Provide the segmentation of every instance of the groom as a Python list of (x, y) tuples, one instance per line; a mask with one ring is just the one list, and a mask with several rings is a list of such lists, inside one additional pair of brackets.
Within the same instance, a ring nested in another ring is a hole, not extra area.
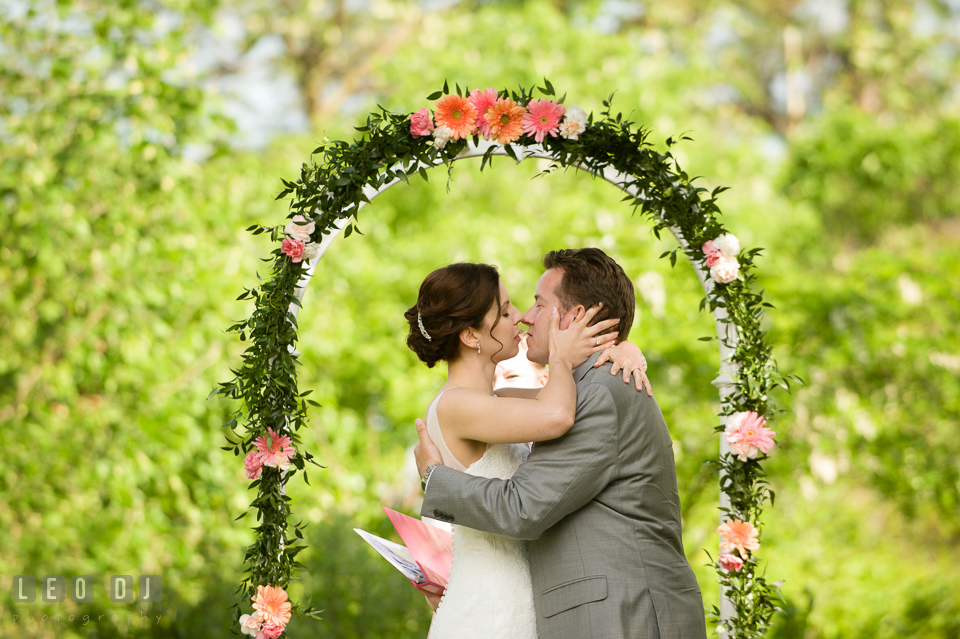
[[(536, 444), (527, 461), (510, 480), (477, 478), (442, 466), (439, 452), (430, 440), (421, 421), (416, 422), (421, 444), (416, 448), (417, 464), (426, 485), (421, 515), (513, 538), (530, 540), (529, 552), (539, 635), (543, 639), (706, 639), (705, 618), (700, 589), (684, 555), (681, 538), (680, 508), (671, 439), (656, 401), (609, 374), (607, 367), (593, 368), (597, 353), (574, 370), (577, 392), (576, 422), (565, 436)], [(545, 271), (538, 284), (534, 305), (522, 319), (529, 329), (527, 358), (546, 365), (551, 308), (559, 309), (561, 330), (600, 301), (605, 305), (594, 321), (619, 316), (619, 339), (626, 339), (633, 320), (635, 301), (633, 285), (620, 266), (598, 248), (553, 250), (542, 258)]]

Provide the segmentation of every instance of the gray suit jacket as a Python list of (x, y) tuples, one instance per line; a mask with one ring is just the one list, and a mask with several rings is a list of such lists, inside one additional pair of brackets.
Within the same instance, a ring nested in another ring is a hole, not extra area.
[(441, 466), (430, 477), (421, 515), (513, 538), (531, 540), (529, 551), (540, 639), (625, 638), (706, 639), (703, 597), (682, 548), (679, 500), (671, 439), (656, 401), (609, 373), (609, 365), (593, 369), (597, 354), (573, 372), (578, 388), (576, 423), (562, 438), (536, 444), (528, 459), (510, 480), (478, 478)]

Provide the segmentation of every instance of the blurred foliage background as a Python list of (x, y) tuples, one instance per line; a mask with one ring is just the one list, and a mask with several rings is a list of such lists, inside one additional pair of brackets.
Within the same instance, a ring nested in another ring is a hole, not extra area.
[[(0, 530), (0, 635), (24, 637), (220, 637), (226, 634), (251, 522), (235, 521), (250, 501), (241, 461), (221, 451), (221, 425), (232, 407), (206, 396), (237, 360), (243, 345), (222, 330), (250, 311), (236, 296), (252, 283), (272, 247), (241, 230), (252, 223), (283, 224), (287, 204), (272, 199), (322, 138), (346, 139), (376, 105), (411, 113), (446, 79), (473, 87), (531, 85), (546, 75), (572, 102), (599, 113), (604, 98), (661, 141), (686, 131), (695, 139), (677, 148), (683, 167), (709, 187), (732, 186), (721, 200), (726, 225), (747, 246), (765, 246), (759, 278), (776, 310), (767, 318), (779, 365), (808, 383), (776, 401), (786, 412), (774, 422), (780, 445), (767, 467), (778, 499), (766, 516), (761, 554), (788, 601), (772, 638), (960, 637), (960, 304), (955, 300), (960, 283), (960, 5), (954, 0), (675, 0), (669, 4), (628, 0), (0, 0)], [(465, 259), (496, 263), (519, 308), (530, 303), (543, 251), (562, 246), (599, 245), (620, 260), (637, 282), (639, 309), (632, 338), (646, 350), (654, 386), (676, 444), (687, 550), (709, 605), (717, 596), (704, 550), (715, 551), (717, 490), (703, 463), (714, 451), (716, 346), (696, 340), (713, 330), (690, 266), (656, 259), (673, 241), (657, 241), (609, 185), (571, 171), (533, 179), (542, 166), (500, 160), (482, 174), (469, 162), (383, 195), (359, 217), (363, 235), (337, 241), (321, 263), (301, 313), (302, 387), (321, 403), (304, 438), (326, 468), (289, 487), (313, 548), (302, 556), (309, 568), (292, 592), (325, 610), (321, 620), (291, 623), (289, 637), (424, 637), (430, 616), (421, 598), (350, 530), (354, 525), (389, 536), (381, 504), (415, 513), (419, 491), (407, 450), (416, 441), (412, 425), (443, 380), (405, 349), (403, 315), (425, 274), (442, 264)], [(155, 605), (111, 604), (101, 586), (93, 604), (12, 604), (14, 575), (162, 574), (165, 600)]]

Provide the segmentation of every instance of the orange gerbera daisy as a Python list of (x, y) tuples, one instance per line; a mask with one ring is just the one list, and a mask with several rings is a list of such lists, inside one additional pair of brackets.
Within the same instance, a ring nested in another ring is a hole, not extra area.
[(477, 111), (475, 107), (467, 98), (456, 95), (449, 95), (437, 100), (434, 119), (437, 127), (447, 127), (451, 132), (450, 140), (457, 140), (471, 136), (477, 131), (476, 121)]
[(253, 608), (259, 611), (263, 622), (286, 626), (291, 617), (291, 603), (287, 601), (288, 597), (286, 592), (281, 588), (268, 585), (258, 587), (257, 595), (253, 597)]
[(522, 120), (526, 110), (523, 106), (516, 104), (511, 98), (499, 98), (494, 105), (487, 110), (484, 116), (490, 126), (490, 138), (496, 140), (498, 144), (505, 145), (517, 140), (523, 132), (523, 124)]
[(752, 524), (735, 519), (724, 523), (717, 528), (717, 532), (723, 539), (720, 544), (721, 551), (728, 552), (736, 548), (744, 558), (748, 557), (750, 552), (759, 549), (760, 545), (757, 539), (759, 532)]

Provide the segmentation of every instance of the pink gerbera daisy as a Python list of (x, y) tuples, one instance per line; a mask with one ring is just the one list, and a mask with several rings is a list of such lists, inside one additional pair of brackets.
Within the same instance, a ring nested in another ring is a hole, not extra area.
[(270, 467), (278, 467), (282, 469), (288, 468), (292, 459), (295, 454), (291, 438), (287, 436), (278, 435), (272, 428), (268, 428), (269, 441), (267, 435), (261, 436), (256, 440), (255, 444), (260, 454), (262, 465)]
[(541, 143), (548, 133), (555, 138), (565, 111), (565, 107), (550, 100), (542, 99), (540, 100), (531, 100), (527, 106), (527, 112), (523, 117), (523, 130), (525, 134), (533, 136), (537, 143)]
[(281, 587), (265, 586), (258, 586), (258, 592), (252, 599), (254, 609), (258, 610), (264, 623), (281, 626), (285, 626), (291, 618), (291, 604), (288, 600), (288, 595)]
[(717, 528), (717, 532), (723, 539), (720, 544), (721, 551), (725, 552), (729, 552), (736, 548), (743, 557), (747, 557), (751, 551), (759, 549), (760, 545), (757, 539), (759, 532), (751, 523), (734, 519), (723, 524)]
[(522, 120), (526, 111), (523, 106), (517, 104), (510, 98), (501, 98), (485, 113), (485, 118), (490, 127), (490, 137), (502, 145), (508, 144), (518, 139), (523, 132), (523, 125)]
[(726, 437), (731, 449), (741, 461), (756, 458), (758, 452), (767, 453), (773, 448), (775, 432), (765, 427), (766, 420), (753, 411), (748, 411), (733, 414), (726, 429)]
[(475, 133), (477, 129), (476, 120), (478, 111), (468, 99), (457, 95), (449, 95), (437, 100), (434, 119), (437, 127), (445, 127), (451, 131), (450, 140), (464, 139)]
[(477, 112), (476, 122), (479, 133), (486, 139), (490, 139), (490, 124), (486, 121), (485, 117), (487, 110), (494, 106), (498, 98), (498, 93), (494, 88), (490, 87), (483, 91), (476, 89), (471, 92), (469, 98), (470, 103), (474, 106)]

